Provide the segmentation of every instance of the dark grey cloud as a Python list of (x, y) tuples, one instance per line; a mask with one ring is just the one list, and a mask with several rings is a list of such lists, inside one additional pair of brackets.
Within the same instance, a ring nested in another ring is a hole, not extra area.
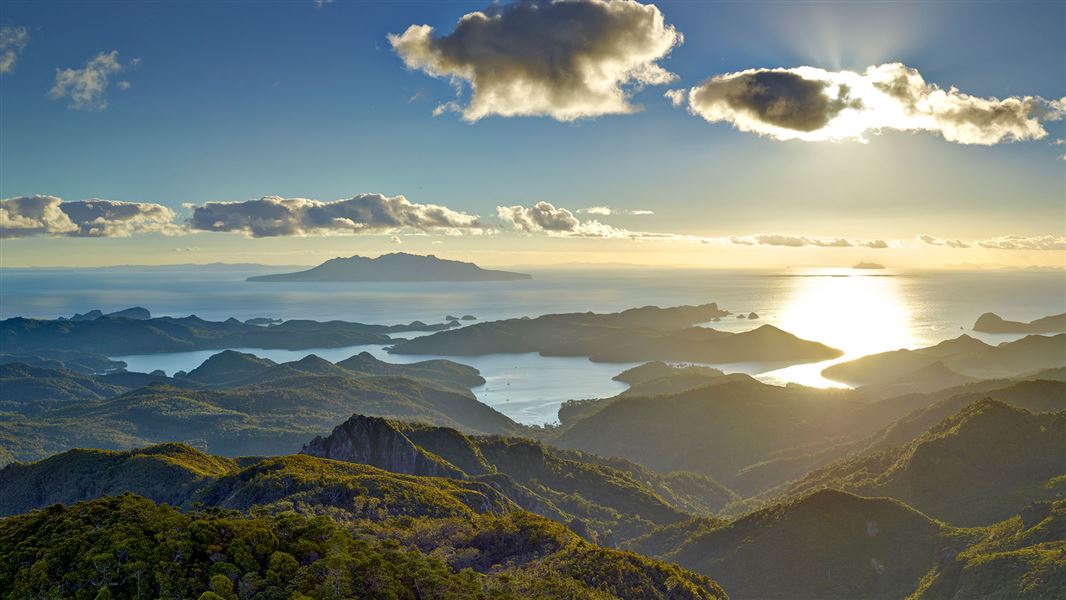
[(329, 202), (302, 198), (285, 198), (270, 196), (255, 200), (235, 202), (211, 202), (200, 205), (186, 205), (192, 212), (188, 226), (195, 230), (223, 232), (239, 232), (256, 237), (353, 233), (377, 233), (401, 229), (428, 230), (470, 230), (481, 229), (478, 217), (437, 205), (412, 203), (403, 196), (388, 197), (380, 194), (366, 193), (347, 199)]
[(946, 88), (925, 81), (917, 70), (898, 63), (871, 66), (861, 73), (850, 71), (829, 71), (811, 66), (786, 69), (755, 69), (716, 76), (693, 88), (666, 92), (675, 105), (685, 105), (690, 112), (710, 122), (727, 122), (742, 130), (782, 140), (798, 139), (806, 141), (851, 140), (865, 141), (866, 136), (888, 130), (935, 132), (953, 143), (988, 145), (1011, 141), (1040, 139), (1048, 135), (1042, 123), (1061, 119), (1066, 113), (1066, 99), (1044, 99), (1037, 96), (1015, 96), (1002, 99), (971, 96), (952, 87)]
[(683, 41), (682, 35), (666, 23), (658, 8), (631, 0), (530, 0), (495, 6), (463, 16), (452, 33), (438, 37), (429, 25), (412, 25), (402, 34), (388, 36), (390, 42), (407, 67), (470, 85), (471, 97), (466, 107), (455, 103), (444, 103), (435, 114), (450, 110), (460, 110), (466, 120), (475, 121), (486, 116), (545, 115), (563, 121), (602, 115), (632, 113), (639, 109), (628, 101), (633, 89), (667, 83), (677, 78), (656, 63)]
[(861, 107), (861, 101), (850, 99), (848, 86), (839, 86), (835, 98), (829, 95), (830, 83), (826, 81), (810, 80), (791, 72), (783, 71), (757, 71), (741, 73), (733, 77), (712, 80), (695, 89), (690, 101), (696, 106), (707, 106), (723, 103), (734, 111), (746, 113), (752, 118), (778, 127), (805, 132), (815, 131), (824, 127), (846, 107)]

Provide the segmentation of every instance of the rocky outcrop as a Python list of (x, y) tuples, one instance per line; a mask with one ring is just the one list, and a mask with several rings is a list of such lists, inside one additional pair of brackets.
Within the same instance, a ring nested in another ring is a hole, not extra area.
[(300, 453), (316, 457), (370, 465), (392, 472), (413, 475), (464, 478), (463, 472), (443, 459), (420, 448), (387, 419), (356, 415), (337, 427), (326, 437), (319, 436), (303, 447)]

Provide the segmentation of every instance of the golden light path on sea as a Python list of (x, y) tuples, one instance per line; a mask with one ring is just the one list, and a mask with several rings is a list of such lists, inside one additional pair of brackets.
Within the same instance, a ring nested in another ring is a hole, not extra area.
[(823, 378), (819, 372), (830, 364), (853, 359), (870, 354), (915, 346), (910, 309), (904, 301), (897, 278), (877, 270), (865, 271), (853, 269), (813, 269), (795, 277), (788, 297), (777, 323), (780, 328), (801, 338), (820, 342), (843, 351), (845, 356), (831, 361), (790, 367), (764, 373), (758, 378), (774, 382), (790, 382), (819, 387), (843, 387), (840, 383)]

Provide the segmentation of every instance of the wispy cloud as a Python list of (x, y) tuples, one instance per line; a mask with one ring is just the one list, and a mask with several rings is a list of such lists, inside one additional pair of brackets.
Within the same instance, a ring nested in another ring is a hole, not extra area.
[(604, 115), (634, 113), (640, 108), (630, 103), (631, 92), (646, 85), (661, 85), (677, 79), (657, 63), (684, 39), (674, 27), (667, 25), (657, 7), (630, 0), (591, 0), (569, 1), (532, 0), (492, 6), (463, 16), (452, 33), (438, 37), (429, 25), (413, 25), (401, 34), (390, 34), (387, 39), (408, 68), (420, 70), (432, 76), (448, 78), (457, 85), (468, 84), (472, 94), (467, 106), (444, 104), (434, 114), (457, 107), (469, 122), (488, 116), (548, 116), (561, 121)]
[(807, 66), (787, 69), (754, 69), (717, 76), (687, 90), (670, 90), (666, 95), (677, 105), (685, 105), (690, 112), (710, 122), (726, 122), (741, 130), (783, 140), (823, 141), (828, 140), (866, 140), (867, 136), (887, 130), (934, 132), (952, 143), (990, 145), (1004, 142), (1040, 139), (1048, 135), (1042, 123), (1061, 119), (1066, 113), (1066, 98), (1049, 100), (1036, 96), (1013, 96), (1002, 99), (971, 96), (952, 87), (946, 88), (925, 81), (918, 70), (898, 63), (869, 66), (864, 72), (832, 71)]
[(654, 211), (639, 209), (613, 209), (607, 206), (595, 206), (578, 209), (574, 212), (581, 214), (587, 214), (603, 216), (618, 215), (630, 215), (634, 216), (653, 215)]
[(841, 237), (834, 237), (824, 238), (799, 235), (769, 234), (758, 234), (750, 236), (733, 236), (728, 239), (733, 244), (755, 246), (753, 245), (768, 246), (795, 247), (816, 246), (816, 247), (837, 248), (862, 247), (873, 249), (885, 249), (889, 247), (888, 243), (883, 240), (851, 240)]
[(180, 233), (183, 228), (175, 223), (176, 214), (169, 208), (158, 204), (95, 199), (65, 202), (56, 196), (36, 195), (9, 198), (0, 200), (0, 237), (11, 238), (38, 235), (81, 237), (128, 237), (135, 234), (156, 233), (171, 235)]
[(918, 234), (917, 239), (922, 243), (933, 246), (942, 246), (952, 248), (970, 248), (971, 244), (959, 240), (943, 239), (927, 234)]
[(388, 197), (380, 194), (366, 193), (346, 199), (329, 202), (311, 199), (270, 196), (255, 200), (232, 202), (210, 202), (200, 205), (185, 205), (193, 212), (188, 224), (194, 230), (243, 233), (255, 237), (374, 233), (403, 229), (448, 232), (480, 230), (481, 226), (478, 217), (437, 205), (412, 203), (403, 196)]
[(29, 34), (25, 27), (21, 26), (5, 26), (0, 29), (0, 75), (5, 75), (13, 72), (15, 66), (29, 39)]
[[(124, 65), (119, 60), (119, 54), (116, 50), (108, 53), (101, 52), (86, 62), (85, 66), (79, 69), (56, 69), (55, 83), (49, 92), (49, 96), (53, 99), (70, 98), (69, 108), (79, 110), (105, 110), (108, 105), (106, 94), (112, 76), (140, 63), (139, 59), (135, 59)], [(118, 83), (121, 90), (128, 89), (130, 85), (128, 81)]]
[(1002, 250), (1066, 250), (1066, 237), (1049, 235), (1041, 236), (1027, 236), (1007, 235), (977, 242), (977, 245), (983, 248)]

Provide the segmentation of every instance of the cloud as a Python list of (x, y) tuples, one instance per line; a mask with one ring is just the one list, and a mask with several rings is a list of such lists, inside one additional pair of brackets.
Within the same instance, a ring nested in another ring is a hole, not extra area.
[(545, 231), (552, 232), (573, 232), (582, 225), (579, 219), (570, 211), (564, 208), (557, 208), (549, 202), (542, 201), (531, 207), (526, 207), (519, 205), (497, 207), (497, 216), (506, 223), (516, 229), (527, 232)]
[(1049, 235), (1028, 237), (1013, 235), (1008, 235), (977, 242), (979, 246), (983, 248), (1003, 250), (1066, 250), (1066, 237)]
[(56, 196), (36, 195), (9, 198), (0, 200), (0, 237), (9, 238), (43, 235), (81, 237), (128, 237), (135, 234), (153, 233), (176, 234), (182, 229), (174, 223), (175, 215), (172, 210), (159, 204), (128, 202), (96, 199), (65, 202)]
[(917, 239), (926, 244), (936, 246), (943, 246), (951, 248), (970, 248), (971, 245), (960, 240), (941, 239), (931, 235), (925, 234), (918, 234)]
[(1065, 140), (1061, 138), (1058, 138), (1049, 143), (1051, 144), (1049, 145), (1057, 146), (1066, 144), (1066, 140)]
[(676, 105), (685, 105), (690, 112), (710, 122), (728, 122), (740, 130), (783, 140), (796, 139), (806, 141), (846, 140), (866, 141), (866, 136), (889, 130), (934, 132), (954, 143), (991, 145), (1003, 142), (1040, 139), (1048, 135), (1042, 123), (1066, 117), (1066, 98), (1047, 100), (1037, 96), (1014, 96), (1002, 99), (971, 96), (951, 87), (946, 89), (926, 81), (917, 70), (898, 63), (869, 66), (864, 72), (832, 71), (807, 66), (788, 69), (754, 69), (717, 76), (687, 90), (670, 90), (666, 95)]
[(403, 240), (398, 236), (393, 235), (389, 240), (391, 244), (394, 244), (398, 245), (403, 243)]
[(462, 106), (456, 101), (450, 101), (438, 105), (432, 110), (432, 116), (437, 117), (450, 112), (461, 113), (463, 110)]
[[(582, 221), (570, 210), (543, 201), (531, 206), (497, 206), (497, 216), (509, 229), (529, 233), (543, 233), (549, 236), (617, 239), (673, 241), (704, 244), (728, 244), (754, 246), (802, 247), (807, 246), (838, 248), (861, 247), (875, 249), (885, 249), (891, 246), (883, 240), (851, 240), (840, 237), (821, 238), (817, 237), (775, 234), (761, 234), (750, 236), (710, 237), (664, 232), (634, 231), (605, 224), (595, 220)], [(590, 207), (576, 211), (590, 214), (605, 215), (619, 214), (606, 207)]]
[(27, 43), (29, 38), (26, 28), (22, 26), (14, 27), (10, 26), (0, 27), (0, 75), (5, 75), (13, 72), (16, 63)]
[(497, 207), (497, 217), (512, 229), (529, 233), (545, 233), (550, 236), (565, 237), (610, 238), (681, 240), (698, 241), (697, 237), (679, 234), (633, 231), (608, 225), (595, 220), (581, 221), (570, 210), (542, 201), (530, 207), (518, 205)]
[(641, 209), (635, 210), (619, 209), (615, 209), (605, 206), (594, 206), (575, 210), (579, 213), (603, 216), (618, 215), (631, 215), (636, 216), (649, 215), (653, 215), (654, 211)]
[[(110, 77), (130, 67), (135, 67), (140, 63), (139, 59), (133, 59), (127, 66), (120, 63), (117, 50), (106, 53), (102, 52), (92, 58), (80, 69), (57, 69), (55, 83), (49, 92), (51, 99), (70, 98), (69, 108), (80, 110), (105, 110), (108, 105), (105, 95), (109, 85)], [(130, 82), (120, 83), (119, 88), (128, 89)]]
[(835, 248), (861, 246), (869, 248), (888, 248), (887, 244), (880, 240), (871, 242), (863, 241), (853, 241), (843, 238), (819, 238), (804, 236), (773, 234), (758, 234), (758, 235), (742, 237), (738, 236), (729, 237), (729, 241), (734, 244), (793, 247), (815, 246), (820, 247), (831, 247)]
[(468, 105), (460, 107), (465, 120), (473, 122), (490, 115), (509, 116), (549, 116), (560, 121), (614, 114), (629, 114), (640, 109), (629, 102), (632, 92), (646, 85), (662, 85), (677, 78), (656, 63), (684, 40), (682, 35), (666, 23), (657, 7), (630, 0), (533, 0), (486, 8), (463, 16), (452, 33), (437, 37), (429, 25), (413, 25), (401, 34), (389, 34), (389, 42), (408, 68), (420, 70), (434, 77), (447, 77), (459, 87), (468, 83), (472, 93)]
[(195, 230), (226, 232), (241, 232), (254, 237), (339, 234), (344, 233), (377, 233), (403, 229), (426, 231), (434, 230), (451, 233), (481, 229), (478, 217), (437, 205), (411, 203), (403, 195), (388, 197), (380, 194), (366, 193), (347, 199), (328, 202), (310, 199), (269, 196), (256, 200), (233, 202), (211, 202), (200, 205), (187, 205), (193, 212), (188, 225)]
[(508, 228), (528, 233), (541, 233), (555, 237), (572, 237), (614, 239), (680, 241), (694, 243), (713, 241), (709, 238), (683, 234), (640, 231), (634, 231), (605, 224), (595, 220), (581, 221), (569, 210), (543, 201), (529, 207), (519, 205), (509, 206), (497, 206), (497, 216)]

